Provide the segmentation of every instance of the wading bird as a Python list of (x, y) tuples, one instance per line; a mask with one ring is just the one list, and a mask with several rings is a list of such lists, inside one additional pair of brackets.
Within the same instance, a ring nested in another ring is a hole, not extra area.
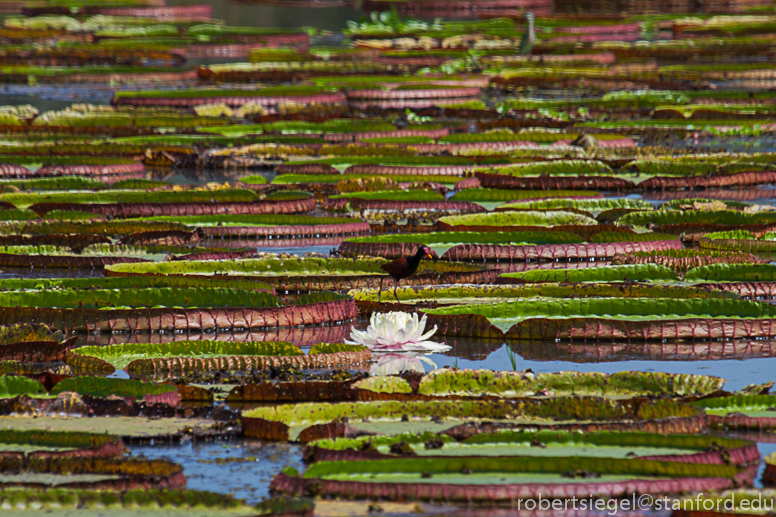
[[(416, 272), (422, 259), (427, 257), (433, 258), (430, 250), (426, 245), (422, 245), (413, 256), (405, 257), (401, 257), (380, 267), (388, 273), (395, 283), (394, 294), (397, 302), (400, 302), (396, 293), (400, 280), (410, 277)], [(380, 302), (382, 290), (382, 279), (381, 277), (380, 290), (378, 296), (378, 302)]]
[(534, 21), (535, 23), (535, 18), (533, 13), (526, 13), (527, 29), (521, 40), (519, 48), (519, 55), (531, 55), (536, 41)]

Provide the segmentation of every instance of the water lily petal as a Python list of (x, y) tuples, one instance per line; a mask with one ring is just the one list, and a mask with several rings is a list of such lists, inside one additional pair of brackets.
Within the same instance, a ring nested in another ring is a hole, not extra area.
[(449, 350), (449, 346), (427, 340), (436, 332), (437, 327), (424, 334), (427, 318), (425, 314), (421, 319), (417, 313), (410, 314), (403, 312), (390, 312), (388, 313), (373, 313), (370, 318), (370, 324), (365, 331), (351, 329), (351, 343), (360, 344), (374, 351), (392, 351), (431, 352)]
[(415, 344), (425, 350), (437, 352), (438, 351), (446, 351), (452, 349), (452, 347), (448, 345), (442, 343), (438, 343), (430, 341), (424, 341), (416, 343)]
[(436, 333), (437, 329), (437, 328), (436, 324), (433, 329), (432, 329), (428, 332), (417, 338), (417, 341), (424, 341), (426, 340)]

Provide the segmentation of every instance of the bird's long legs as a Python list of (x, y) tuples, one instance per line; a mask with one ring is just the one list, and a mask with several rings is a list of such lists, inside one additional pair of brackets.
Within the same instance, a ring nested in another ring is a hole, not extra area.
[(377, 299), (378, 304), (381, 300), (381, 297), (383, 285), (383, 281), (384, 277), (381, 276), (380, 281), (378, 296), (378, 301)]
[(399, 284), (399, 280), (395, 278), (395, 282), (394, 295), (397, 302), (397, 303), (401, 303), (400, 302), (397, 295), (397, 289)]

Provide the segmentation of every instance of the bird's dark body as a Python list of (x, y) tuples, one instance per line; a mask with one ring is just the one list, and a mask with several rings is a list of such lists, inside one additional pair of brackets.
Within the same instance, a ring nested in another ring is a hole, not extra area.
[[(432, 257), (430, 250), (427, 246), (421, 246), (414, 255), (407, 257), (401, 257), (381, 266), (395, 282), (394, 295), (399, 302), (396, 292), (396, 289), (400, 280), (407, 278), (415, 274), (420, 264), (422, 258), (427, 257)], [(382, 290), (382, 281), (381, 279), (380, 294)], [(377, 297), (379, 302), (380, 296)]]
[(381, 268), (389, 274), (396, 281), (410, 277), (416, 272), (420, 264), (421, 258), (418, 254), (408, 257), (401, 257), (389, 263), (382, 265)]

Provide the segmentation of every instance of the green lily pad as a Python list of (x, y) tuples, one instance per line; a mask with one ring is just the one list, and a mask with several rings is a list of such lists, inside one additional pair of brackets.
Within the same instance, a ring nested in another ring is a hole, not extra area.
[(23, 395), (34, 397), (47, 397), (48, 393), (42, 384), (36, 380), (21, 376), (0, 376), (0, 398), (11, 398)]
[(489, 202), (508, 202), (529, 199), (533, 200), (537, 198), (563, 198), (586, 197), (594, 198), (600, 195), (597, 191), (568, 191), (564, 190), (550, 191), (542, 191), (538, 192), (534, 191), (508, 190), (490, 189), (477, 188), (475, 189), (467, 189), (456, 192), (449, 200), (454, 201)]
[(312, 502), (300, 499), (272, 499), (256, 505), (249, 505), (228, 495), (192, 490), (177, 490), (139, 489), (120, 492), (62, 489), (51, 488), (46, 490), (32, 489), (7, 490), (0, 494), (0, 505), (9, 516), (19, 516), (32, 515), (44, 512), (52, 517), (72, 517), (76, 515), (86, 517), (101, 517), (107, 512), (118, 517), (134, 517), (138, 515), (161, 515), (177, 517), (245, 517), (278, 515), (284, 512), (296, 513), (309, 511), (313, 506)]
[(436, 315), (454, 315), (473, 314), (485, 316), (490, 323), (505, 331), (518, 323), (532, 318), (555, 319), (563, 320), (573, 318), (595, 318), (631, 321), (651, 321), (705, 318), (746, 319), (767, 319), (776, 317), (776, 308), (770, 305), (752, 301), (724, 299), (694, 299), (624, 298), (591, 298), (562, 300), (555, 298), (534, 298), (487, 304), (458, 305), (426, 310), (423, 312)]
[(639, 281), (676, 282), (680, 281), (680, 277), (670, 269), (664, 266), (649, 264), (644, 265), (606, 266), (592, 268), (572, 269), (535, 270), (520, 272), (506, 273), (501, 276), (508, 278), (516, 278), (531, 282), (564, 282), (568, 283), (589, 282)]
[(66, 309), (112, 309), (124, 307), (134, 308), (147, 307), (175, 307), (196, 308), (220, 306), (239, 307), (279, 307), (279, 302), (274, 295), (263, 292), (231, 289), (189, 288), (152, 288), (148, 289), (113, 289), (46, 291), (5, 291), (0, 293), (0, 307), (44, 307)]
[(241, 356), (286, 356), (303, 355), (302, 350), (290, 343), (278, 342), (236, 342), (208, 341), (176, 341), (168, 343), (144, 343), (103, 346), (88, 346), (75, 349), (71, 353), (81, 356), (96, 357), (111, 364), (117, 369), (124, 369), (132, 362), (139, 359), (145, 359), (175, 357), (194, 357), (199, 358)]
[(0, 194), (0, 200), (8, 202), (22, 209), (37, 203), (151, 203), (155, 202), (166, 203), (178, 202), (195, 203), (208, 203), (213, 201), (228, 202), (243, 202), (258, 201), (259, 197), (255, 192), (245, 189), (223, 189), (219, 190), (159, 191), (117, 190), (108, 190), (96, 192), (69, 192), (21, 193), (12, 193)]
[(178, 388), (169, 384), (160, 384), (146, 383), (136, 380), (112, 378), (79, 376), (64, 379), (56, 384), (52, 390), (50, 395), (57, 395), (61, 393), (70, 391), (97, 397), (106, 397), (112, 395), (116, 395), (120, 397), (132, 397), (140, 400), (147, 395), (157, 395), (174, 392)]
[[(337, 451), (348, 450), (363, 450), (369, 443), (379, 452), (388, 455), (393, 444), (406, 443), (417, 456), (424, 457), (459, 456), (491, 456), (576, 457), (619, 458), (646, 456), (681, 455), (685, 456), (706, 452), (711, 446), (731, 449), (754, 446), (752, 441), (699, 435), (666, 435), (636, 432), (599, 432), (581, 433), (561, 431), (501, 431), (496, 433), (475, 435), (460, 442), (448, 436), (426, 433), (391, 436), (366, 436), (355, 438), (323, 439), (313, 442), (308, 446)], [(426, 447), (430, 441), (434, 446)]]
[(403, 402), (390, 400), (385, 401), (329, 404), (324, 405), (314, 403), (286, 404), (256, 408), (242, 413), (243, 427), (247, 436), (258, 437), (274, 436), (278, 439), (297, 439), (304, 430), (312, 440), (319, 438), (307, 428), (319, 424), (326, 424), (346, 418), (349, 425), (358, 430), (390, 435), (408, 432), (440, 432), (466, 422), (486, 420), (498, 420), (515, 427), (528, 426), (551, 428), (557, 425), (596, 421), (611, 422), (623, 418), (653, 418), (674, 416), (689, 417), (698, 410), (667, 400), (657, 401), (641, 407), (633, 414), (634, 408), (613, 399), (603, 399), (576, 397), (572, 398), (477, 400), (443, 400)]
[(580, 225), (594, 225), (598, 222), (589, 217), (571, 212), (557, 211), (515, 211), (513, 212), (494, 212), (482, 214), (468, 214), (442, 217), (439, 221), (453, 226), (457, 225), (474, 226), (546, 226), (579, 224)]

